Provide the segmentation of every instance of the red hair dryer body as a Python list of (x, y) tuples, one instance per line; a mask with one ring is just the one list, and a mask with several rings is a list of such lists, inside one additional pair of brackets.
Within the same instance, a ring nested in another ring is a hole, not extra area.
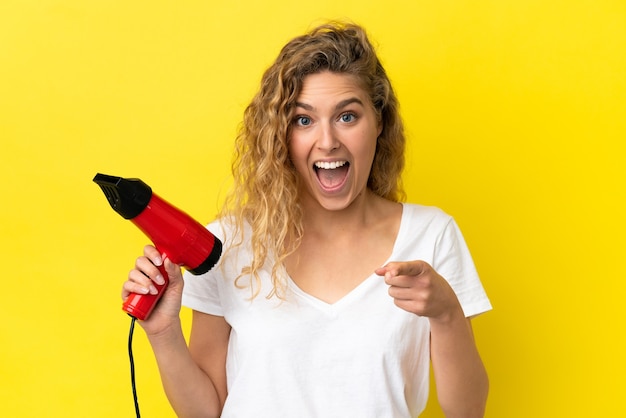
[[(133, 178), (129, 179), (111, 176), (98, 173), (93, 179), (102, 189), (112, 208), (124, 218), (130, 220), (151, 239), (156, 248), (173, 262), (183, 266), (194, 275), (203, 274), (210, 270), (218, 261), (222, 250), (222, 242), (204, 227), (184, 212), (173, 206), (152, 192), (151, 188), (141, 180)], [(158, 291), (156, 295), (149, 294), (141, 295), (132, 293), (125, 301), (122, 309), (130, 315), (141, 320), (147, 319), (169, 283), (169, 279), (164, 267), (158, 267), (165, 280), (165, 285), (155, 285)]]

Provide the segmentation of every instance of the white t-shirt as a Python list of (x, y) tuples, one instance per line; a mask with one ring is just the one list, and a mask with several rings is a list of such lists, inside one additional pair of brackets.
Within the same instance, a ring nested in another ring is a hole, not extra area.
[[(429, 347), (429, 320), (396, 307), (383, 278), (373, 274), (336, 303), (328, 304), (302, 291), (289, 278), (286, 300), (264, 297), (271, 291), (270, 270), (261, 272), (262, 284), (261, 293), (252, 300), (250, 290), (236, 288), (234, 279), (250, 259), (249, 248), (242, 246), (221, 259), (214, 269), (201, 277), (185, 273), (184, 305), (207, 314), (223, 316), (232, 328), (227, 355), (227, 375), (228, 395), (222, 417), (312, 417), (319, 418), (416, 417), (425, 407), (428, 396), (430, 358)], [(449, 282), (456, 293), (466, 316), (473, 316), (492, 308), (480, 282), (468, 249), (454, 220), (437, 208), (404, 203), (400, 229), (389, 261), (425, 260)], [(225, 243), (224, 230), (214, 222), (208, 228)]]

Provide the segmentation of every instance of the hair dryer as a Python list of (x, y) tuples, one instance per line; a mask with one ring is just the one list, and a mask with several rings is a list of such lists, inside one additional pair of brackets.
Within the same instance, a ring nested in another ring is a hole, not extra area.
[[(130, 220), (149, 237), (158, 250), (176, 264), (182, 265), (193, 274), (203, 274), (210, 270), (218, 261), (222, 250), (222, 242), (204, 227), (184, 212), (173, 206), (152, 192), (151, 188), (140, 179), (116, 177), (98, 173), (92, 180), (100, 186), (112, 208), (124, 218)], [(165, 285), (155, 285), (158, 291), (156, 295), (148, 294), (142, 295), (131, 293), (124, 303), (122, 309), (130, 315), (141, 320), (147, 319), (169, 283), (169, 279), (162, 264), (159, 269), (165, 280)]]

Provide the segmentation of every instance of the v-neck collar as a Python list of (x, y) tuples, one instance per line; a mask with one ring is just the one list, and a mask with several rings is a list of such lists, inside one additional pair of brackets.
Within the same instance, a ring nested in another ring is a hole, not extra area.
[[(331, 315), (337, 314), (343, 307), (350, 304), (352, 300), (357, 300), (373, 286), (384, 280), (373, 272), (351, 290), (336, 301), (332, 303), (326, 302), (306, 292), (299, 287), (288, 273), (287, 278), (289, 290), (301, 300), (305, 301), (311, 305), (324, 312)], [(383, 264), (384, 265), (393, 260), (398, 248), (399, 242), (403, 242), (403, 236), (407, 228), (407, 220), (408, 216), (406, 204), (402, 203), (402, 211), (400, 223), (391, 253)]]

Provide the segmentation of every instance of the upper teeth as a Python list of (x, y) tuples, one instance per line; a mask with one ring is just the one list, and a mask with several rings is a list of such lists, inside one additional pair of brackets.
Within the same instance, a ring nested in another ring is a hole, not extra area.
[(317, 162), (315, 163), (315, 167), (321, 169), (334, 169), (342, 166), (346, 164), (346, 161), (335, 161), (333, 162)]

